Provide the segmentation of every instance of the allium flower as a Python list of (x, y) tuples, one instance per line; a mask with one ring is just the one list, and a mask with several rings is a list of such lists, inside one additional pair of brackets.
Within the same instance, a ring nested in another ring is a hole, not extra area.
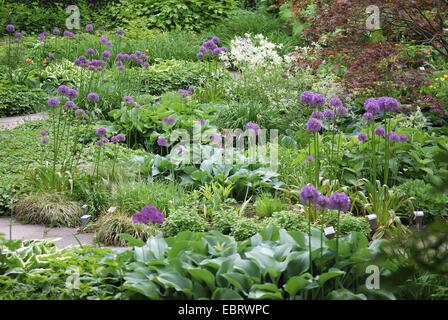
[(96, 145), (100, 147), (108, 143), (109, 143), (109, 139), (105, 137), (104, 137), (100, 139), (96, 142)]
[(320, 121), (319, 120), (314, 118), (310, 118), (307, 123), (307, 130), (310, 132), (317, 132), (321, 130), (322, 129), (322, 125)]
[(106, 135), (108, 132), (107, 128), (101, 127), (102, 128), (98, 128), (95, 133), (100, 136), (102, 135)]
[(162, 117), (162, 122), (166, 123), (167, 124), (172, 124), (176, 122), (176, 119), (171, 117), (164, 117), (163, 119)]
[(319, 191), (316, 188), (310, 184), (306, 185), (301, 189), (299, 193), (301, 201), (305, 203), (309, 203), (308, 202), (315, 204), (318, 199), (320, 195)]
[(399, 103), (397, 99), (389, 97), (387, 97), (384, 101), (384, 110), (387, 111), (398, 111), (399, 109)]
[(15, 33), (14, 35), (17, 42), (21, 40), (23, 36), (23, 33), (21, 32), (15, 32)]
[(201, 52), (199, 52), (196, 56), (197, 59), (200, 60), (204, 57), (204, 54)]
[(126, 136), (124, 134), (120, 133), (116, 135), (111, 138), (111, 142), (115, 143), (124, 142), (126, 141)]
[(124, 36), (124, 30), (120, 28), (116, 30), (116, 35), (121, 38), (122, 37)]
[(374, 119), (374, 118), (373, 114), (369, 112), (365, 112), (363, 115), (363, 119), (366, 121), (370, 121)]
[(107, 41), (106, 44), (108, 46), (112, 46), (112, 42), (111, 41)]
[(370, 98), (366, 100), (364, 104), (364, 108), (366, 111), (367, 112), (373, 115), (374, 114), (380, 111), (380, 107), (378, 102), (377, 100), (373, 98)]
[(343, 107), (343, 104), (341, 100), (337, 97), (332, 97), (334, 98), (331, 98), (329, 103), (330, 107), (336, 108), (341, 107)]
[(49, 132), (48, 134), (48, 131), (43, 130), (41, 131), (40, 132), (41, 137), (45, 137), (48, 136)]
[(41, 140), (41, 144), (44, 145), (48, 145), (49, 141), (50, 140), (46, 137), (43, 137)]
[(111, 54), (109, 50), (105, 50), (102, 52), (102, 56), (107, 59), (111, 57)]
[(348, 109), (342, 106), (343, 107), (337, 107), (336, 110), (336, 114), (340, 116), (346, 116), (348, 113)]
[(207, 49), (204, 47), (200, 47), (199, 52), (202, 53), (206, 53)]
[(351, 201), (348, 196), (344, 193), (340, 193), (338, 192), (333, 194), (330, 198), (329, 208), (335, 210), (346, 212), (350, 209)]
[(66, 95), (68, 97), (72, 99), (79, 97), (77, 96), (79, 95), (77, 90), (70, 88), (68, 88)]
[(93, 24), (90, 23), (85, 26), (85, 31), (90, 33), (94, 31), (94, 27)]
[(168, 145), (167, 141), (164, 137), (160, 137), (157, 139), (157, 143), (159, 147), (166, 147)]
[(328, 208), (330, 204), (330, 198), (323, 195), (319, 195), (317, 199), (315, 204), (319, 207), (319, 208), (324, 209)]
[(335, 117), (335, 113), (332, 109), (329, 109), (325, 110), (323, 114), (325, 119), (333, 119)]
[(96, 54), (95, 53), (95, 50), (92, 48), (88, 48), (87, 50), (87, 54), (92, 55)]
[(406, 142), (408, 141), (408, 137), (406, 135), (402, 134), (400, 135), (399, 136), (399, 141), (402, 142)]
[(64, 104), (64, 108), (65, 110), (72, 109), (76, 109), (77, 107), (75, 103), (73, 101), (69, 100)]
[(136, 103), (133, 97), (131, 96), (123, 96), (123, 101), (131, 105), (135, 105)]
[(248, 130), (252, 130), (258, 135), (261, 129), (261, 127), (257, 124), (253, 122), (248, 122), (247, 124), (246, 122), (245, 128)]
[(163, 223), (164, 219), (164, 215), (162, 212), (158, 211), (156, 207), (149, 205), (150, 206), (145, 206), (140, 212), (136, 212), (133, 216), (132, 219), (134, 223), (139, 223), (146, 224), (150, 222), (153, 223)]
[(389, 140), (393, 142), (399, 142), (400, 140), (399, 134), (398, 136), (394, 131), (390, 131), (388, 135)]
[(198, 124), (202, 126), (205, 125), (206, 121), (205, 123), (205, 120), (201, 119), (197, 121)]
[(7, 24), (5, 28), (7, 32), (11, 33), (15, 32), (15, 26), (12, 24)]
[(312, 100), (312, 106), (323, 106), (325, 104), (326, 100), (324, 96), (320, 94), (314, 94)]
[(374, 129), (374, 131), (375, 135), (381, 136), (385, 136), (385, 129), (382, 127), (378, 127)]
[(117, 68), (121, 71), (125, 69), (125, 66), (122, 61), (117, 61), (116, 64)]
[(176, 91), (184, 97), (188, 96), (192, 94), (192, 91), (184, 89), (179, 89)]
[(313, 100), (314, 93), (309, 91), (306, 91), (302, 93), (300, 97), (300, 101), (305, 104), (311, 105)]
[(99, 40), (100, 42), (101, 43), (106, 45), (108, 42), (109, 41), (107, 37), (105, 36), (101, 36)]
[(48, 32), (43, 32), (39, 34), (38, 34), (37, 38), (39, 39), (37, 40), (43, 41), (45, 40), (47, 35), (48, 35)]
[(55, 35), (60, 35), (61, 34), (61, 30), (59, 28), (55, 27), (54, 29), (53, 27), (52, 34)]
[(214, 36), (214, 38), (213, 36), (211, 40), (216, 44), (219, 44), (220, 40), (220, 38), (216, 36)]
[(142, 66), (144, 66), (142, 67), (146, 70), (150, 67), (149, 63), (145, 61)]
[(64, 37), (71, 38), (75, 36), (75, 34), (73, 32), (69, 31), (64, 31), (64, 34), (63, 32)]
[(86, 116), (86, 112), (82, 109), (77, 109), (75, 112), (75, 116), (78, 118), (84, 118)]
[(64, 96), (67, 95), (68, 92), (70, 88), (68, 86), (64, 85), (60, 85), (57, 90), (59, 94), (64, 95)]
[(100, 99), (99, 95), (97, 93), (93, 92), (92, 92), (87, 95), (87, 101), (92, 103), (93, 102), (95, 103), (99, 101)]
[(314, 161), (314, 157), (310, 155), (306, 156), (305, 160), (309, 162), (310, 162)]
[(324, 117), (324, 112), (318, 111), (313, 111), (311, 115), (311, 118), (318, 119), (318, 120), (322, 120)]
[(364, 133), (359, 133), (358, 136), (358, 140), (362, 142), (363, 142), (367, 141), (368, 137), (368, 135)]
[(50, 98), (47, 100), (48, 106), (55, 107), (59, 106), (60, 104), (60, 102), (58, 98), (54, 97), (52, 98)]

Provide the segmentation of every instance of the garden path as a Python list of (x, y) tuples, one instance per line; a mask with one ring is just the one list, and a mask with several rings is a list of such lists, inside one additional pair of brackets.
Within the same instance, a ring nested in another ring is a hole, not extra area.
[(0, 118), (0, 131), (9, 130), (13, 129), (18, 126), (26, 122), (42, 120), (48, 118), (48, 114), (44, 112), (40, 112), (42, 113), (37, 113), (23, 116), (19, 116), (11, 117)]

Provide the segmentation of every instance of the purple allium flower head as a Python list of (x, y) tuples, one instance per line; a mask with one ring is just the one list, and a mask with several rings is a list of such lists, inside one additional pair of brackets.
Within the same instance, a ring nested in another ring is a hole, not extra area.
[(365, 133), (359, 133), (358, 136), (358, 140), (362, 142), (363, 142), (367, 141), (368, 137), (369, 136)]
[(245, 128), (248, 130), (252, 130), (258, 135), (261, 129), (261, 127), (257, 124), (253, 122), (248, 122), (247, 124), (246, 122)]
[(198, 124), (202, 126), (205, 125), (206, 121), (205, 123), (205, 120), (201, 119), (197, 121)]
[(343, 107), (337, 107), (336, 110), (336, 114), (340, 116), (346, 116), (348, 113), (349, 112), (347, 108), (342, 106)]
[(157, 140), (157, 142), (158, 146), (162, 147), (166, 147), (168, 144), (166, 138), (162, 137), (159, 137)]
[(220, 40), (220, 38), (216, 36), (214, 36), (214, 38), (213, 36), (211, 40), (216, 44), (219, 44)]
[(46, 37), (48, 34), (48, 32), (40, 32), (42, 33), (38, 34), (37, 38), (39, 39), (37, 40), (44, 41), (45, 41)]
[(307, 123), (307, 130), (310, 132), (317, 132), (321, 130), (322, 129), (322, 125), (320, 121), (319, 120), (314, 118), (310, 118)]
[(96, 145), (100, 147), (108, 143), (109, 143), (109, 139), (105, 137), (104, 137), (100, 139), (96, 142)]
[(109, 50), (105, 50), (102, 52), (102, 56), (107, 59), (111, 57), (111, 54)]
[(378, 127), (374, 129), (374, 131), (375, 135), (381, 136), (385, 136), (385, 129), (382, 127)]
[(305, 203), (309, 203), (308, 202), (315, 204), (318, 199), (320, 195), (319, 191), (313, 186), (311, 184), (307, 184), (301, 189), (299, 193), (301, 201)]
[(95, 133), (97, 135), (106, 135), (108, 132), (107, 128), (101, 127), (102, 128), (98, 128)]
[(133, 97), (131, 96), (123, 96), (123, 101), (131, 105), (135, 105), (136, 103)]
[(330, 198), (323, 195), (319, 195), (317, 199), (315, 204), (319, 207), (319, 208), (324, 209), (328, 208), (330, 204)]
[(65, 30), (67, 31), (64, 31), (63, 35), (65, 36), (63, 37), (72, 38), (76, 35), (72, 32), (70, 31)]
[(52, 29), (52, 34), (55, 35), (59, 35), (61, 34), (61, 30), (58, 28), (56, 27)]
[(49, 141), (50, 140), (46, 137), (43, 137), (41, 140), (41, 144), (44, 145), (48, 145)]
[(165, 117), (161, 119), (163, 123), (170, 124), (174, 124), (176, 121), (176, 119), (171, 117)]
[(363, 115), (363, 119), (366, 121), (370, 121), (374, 119), (374, 118), (373, 114), (369, 112), (365, 112)]
[(380, 107), (378, 102), (377, 100), (373, 98), (370, 98), (366, 100), (364, 104), (364, 108), (366, 111), (367, 112), (371, 114), (374, 114), (380, 111)]
[(208, 50), (206, 48), (202, 46), (203, 47), (200, 47), (199, 51), (200, 53), (204, 53)]
[(109, 41), (107, 37), (105, 36), (101, 36), (99, 40), (101, 44), (102, 43), (103, 44), (107, 44), (108, 40)]
[(68, 86), (64, 85), (60, 85), (57, 90), (59, 94), (63, 95), (67, 95), (68, 91), (70, 88)]
[(124, 36), (124, 30), (121, 28), (120, 28), (116, 30), (116, 35), (121, 38), (122, 37)]
[(330, 198), (329, 208), (335, 210), (346, 212), (350, 209), (351, 201), (348, 196), (344, 193), (340, 193), (338, 192), (333, 194)]
[(85, 26), (85, 31), (90, 33), (94, 31), (94, 27), (93, 24), (90, 23)]
[(192, 93), (192, 91), (185, 89), (178, 89), (177, 92), (183, 96), (185, 97), (191, 95)]
[(77, 109), (75, 112), (75, 116), (78, 118), (84, 118), (86, 116), (86, 112), (82, 109)]
[(150, 65), (148, 62), (144, 62), (143, 65), (142, 65), (145, 70), (149, 69)]
[(145, 206), (140, 212), (136, 212), (133, 216), (132, 219), (134, 223), (139, 223), (146, 224), (150, 222), (151, 223), (158, 223), (160, 224), (164, 222), (164, 214), (158, 210), (157, 209), (156, 207), (149, 205), (150, 206)]
[(408, 137), (406, 135), (402, 134), (400, 135), (399, 136), (399, 141), (402, 142), (406, 142), (408, 141)]
[(398, 136), (394, 131), (390, 131), (388, 135), (389, 140), (393, 142), (399, 142), (400, 140), (399, 134)]
[(112, 47), (112, 42), (111, 41), (107, 41), (106, 44), (106, 45), (110, 47), (111, 45)]
[(311, 118), (318, 119), (318, 120), (322, 120), (324, 117), (324, 113), (320, 111), (313, 111), (311, 115)]
[(7, 24), (5, 28), (7, 32), (11, 33), (15, 32), (15, 26), (12, 24)]
[(325, 104), (326, 100), (324, 96), (320, 94), (314, 94), (312, 100), (312, 106), (323, 106)]
[(384, 105), (385, 111), (398, 111), (399, 109), (399, 103), (397, 99), (389, 97), (388, 96), (386, 100), (385, 98)]
[(58, 98), (54, 97), (52, 98), (50, 98), (47, 100), (48, 106), (55, 107), (59, 106), (60, 104), (60, 102)]
[(116, 64), (117, 68), (121, 71), (125, 69), (125, 66), (122, 61), (117, 61)]
[(69, 100), (65, 102), (64, 107), (65, 110), (72, 109), (76, 109), (77, 107), (75, 103), (73, 101)]
[(306, 156), (305, 160), (309, 162), (310, 162), (314, 161), (314, 157), (310, 155)]
[(47, 132), (49, 131), (44, 130), (40, 131), (40, 133), (41, 137), (45, 137), (48, 136), (49, 133)]
[(111, 138), (111, 142), (116, 143), (125, 142), (126, 140), (126, 136), (124, 134), (120, 133), (116, 135)]
[(79, 97), (77, 96), (79, 95), (77, 90), (70, 88), (69, 89), (66, 95), (68, 95), (66, 96), (72, 99)]
[(300, 97), (300, 101), (305, 104), (311, 105), (313, 100), (314, 93), (309, 91), (306, 91), (302, 93)]
[(334, 97), (332, 98), (331, 98), (329, 103), (330, 107), (336, 108), (341, 107), (343, 107), (343, 104), (339, 97)]
[(94, 55), (95, 54), (95, 50), (92, 48), (88, 48), (87, 50), (87, 54), (90, 55)]
[(196, 56), (197, 59), (200, 60), (204, 57), (204, 54), (201, 52), (199, 52)]
[(87, 95), (87, 101), (92, 103), (93, 102), (95, 103), (99, 101), (100, 100), (100, 96), (96, 93), (94, 92), (92, 92)]
[(335, 113), (332, 109), (329, 109), (325, 110), (323, 114), (325, 119), (328, 119), (329, 120), (334, 118), (335, 117)]
[(16, 31), (14, 35), (17, 42), (21, 40), (23, 36), (23, 33), (21, 32)]
[(211, 54), (215, 55), (219, 55), (221, 52), (221, 48), (214, 48), (216, 49), (212, 49)]

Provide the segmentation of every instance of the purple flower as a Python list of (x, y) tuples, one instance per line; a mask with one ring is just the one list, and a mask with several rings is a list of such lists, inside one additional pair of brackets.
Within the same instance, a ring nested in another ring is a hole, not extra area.
[(106, 44), (108, 46), (112, 46), (112, 42), (111, 41), (107, 41)]
[(315, 204), (319, 207), (319, 208), (324, 209), (328, 208), (330, 204), (330, 198), (323, 195), (319, 195), (317, 199)]
[(60, 102), (58, 98), (54, 97), (52, 98), (50, 98), (47, 100), (48, 106), (55, 107), (59, 106), (60, 104)]
[(390, 131), (388, 135), (389, 140), (393, 142), (399, 142), (400, 140), (399, 134), (398, 136), (394, 131)]
[(61, 30), (59, 28), (55, 27), (54, 29), (53, 27), (52, 34), (55, 35), (60, 35), (61, 34)]
[(198, 124), (202, 126), (205, 125), (205, 120), (201, 119), (197, 121)]
[(325, 119), (333, 119), (335, 117), (335, 113), (332, 109), (329, 109), (325, 110), (323, 114)]
[(17, 31), (14, 35), (17, 42), (21, 40), (23, 36), (23, 35), (22, 33)]
[(313, 100), (314, 93), (309, 91), (306, 91), (302, 93), (300, 97), (300, 101), (305, 104), (311, 105)]
[(102, 128), (98, 128), (95, 133), (97, 134), (95, 135), (106, 135), (108, 132), (107, 128), (101, 127)]
[(5, 28), (7, 32), (11, 33), (15, 32), (15, 26), (12, 24), (7, 24)]
[(68, 88), (66, 95), (68, 97), (72, 99), (77, 98), (78, 96), (78, 91), (74, 89), (70, 88)]
[(330, 107), (336, 108), (341, 107), (343, 107), (343, 104), (341, 100), (337, 97), (332, 97), (334, 98), (331, 98), (329, 103)]
[(96, 145), (100, 147), (108, 143), (109, 143), (109, 139), (105, 137), (104, 137), (100, 139), (96, 142)]
[(348, 109), (342, 106), (341, 107), (337, 107), (336, 110), (336, 114), (340, 116), (346, 116), (348, 113)]
[(131, 105), (135, 105), (136, 103), (132, 96), (123, 96), (123, 101)]
[(253, 122), (248, 122), (247, 124), (246, 122), (245, 128), (248, 130), (252, 130), (258, 135), (261, 129), (261, 127), (257, 124)]
[(157, 143), (159, 147), (166, 147), (168, 144), (166, 138), (162, 137), (160, 137), (157, 139)]
[(196, 56), (197, 59), (200, 60), (204, 57), (204, 54), (201, 52), (199, 52)]
[(100, 99), (99, 95), (97, 93), (93, 92), (92, 92), (87, 95), (87, 101), (90, 102), (95, 102), (95, 103), (99, 101)]
[(125, 69), (125, 66), (122, 61), (117, 61), (116, 64), (117, 68), (121, 71)]
[(150, 206), (145, 206), (140, 212), (136, 212), (133, 216), (132, 219), (134, 223), (138, 223), (147, 224), (148, 222), (155, 223), (163, 223), (164, 219), (164, 214), (157, 209), (156, 207), (149, 205)]
[(120, 28), (116, 30), (116, 35), (121, 38), (122, 37), (124, 36), (124, 30), (121, 28)]
[(40, 132), (41, 137), (45, 137), (48, 136), (49, 132), (48, 134), (48, 131), (43, 130), (41, 131)]
[(162, 122), (166, 123), (167, 124), (172, 124), (176, 122), (176, 119), (171, 117), (164, 117), (163, 119), (162, 117)]
[(200, 47), (199, 52), (202, 53), (206, 53), (207, 49), (204, 47)]
[(366, 100), (364, 104), (364, 108), (368, 114), (369, 113), (372, 114), (372, 115), (380, 111), (380, 107), (378, 102), (377, 100), (373, 98), (370, 98)]
[(314, 94), (312, 100), (312, 106), (321, 106), (325, 104), (326, 100), (324, 96), (320, 94)]
[(108, 39), (106, 36), (101, 36), (99, 40), (101, 42), (99, 43), (106, 44), (107, 44), (109, 40)]
[(94, 27), (93, 24), (90, 23), (85, 26), (85, 31), (90, 33), (94, 31)]
[(82, 109), (77, 109), (75, 112), (75, 116), (78, 118), (84, 118), (86, 116), (86, 112)]
[(69, 100), (64, 104), (64, 108), (65, 110), (72, 109), (76, 109), (77, 107), (75, 103), (73, 101)]
[(400, 135), (399, 136), (399, 141), (402, 142), (406, 142), (408, 141), (408, 137), (406, 135), (402, 134)]
[(59, 94), (64, 95), (64, 96), (67, 95), (68, 92), (70, 88), (68, 86), (64, 85), (60, 85), (57, 90)]
[(46, 40), (45, 39), (48, 34), (48, 32), (43, 32), (41, 33), (37, 36), (38, 40), (42, 41)]
[(95, 50), (92, 48), (88, 48), (87, 50), (87, 54), (92, 55), (96, 54), (95, 53)]
[(351, 200), (349, 198), (345, 193), (340, 193), (338, 192), (333, 194), (330, 198), (329, 208), (331, 209), (345, 212), (349, 210), (351, 204)]
[(384, 110), (387, 111), (398, 111), (399, 109), (399, 103), (397, 99), (389, 97), (386, 97), (386, 99), (384, 99)]
[(363, 119), (366, 121), (370, 121), (374, 119), (374, 118), (373, 114), (369, 112), (365, 112), (363, 115)]
[(309, 203), (308, 202), (315, 204), (318, 199), (320, 195), (319, 191), (316, 188), (310, 184), (306, 185), (301, 189), (299, 193), (301, 201), (305, 203)]
[(375, 135), (381, 136), (385, 136), (385, 129), (382, 127), (378, 127), (374, 129), (374, 131)]
[(214, 36), (214, 38), (213, 36), (211, 40), (216, 44), (219, 44), (220, 40), (220, 38), (216, 36)]
[(222, 141), (222, 137), (219, 135), (212, 135), (210, 138), (211, 141), (214, 142), (220, 142)]
[(116, 135), (111, 138), (111, 142), (115, 143), (124, 142), (126, 141), (126, 136), (124, 134), (120, 133)]
[(184, 97), (188, 96), (192, 94), (192, 91), (184, 89), (179, 89), (176, 91)]
[(50, 140), (46, 137), (43, 137), (41, 140), (41, 144), (44, 145), (48, 145), (49, 141)]
[(105, 50), (102, 52), (102, 56), (107, 59), (108, 58), (112, 57), (111, 56), (111, 54), (109, 50)]
[(317, 132), (321, 130), (322, 129), (322, 125), (320, 121), (319, 120), (314, 118), (310, 118), (307, 123), (307, 130), (310, 132)]
[(306, 156), (305, 160), (309, 162), (310, 162), (314, 161), (314, 157), (310, 155)]
[(324, 117), (324, 113), (320, 111), (313, 111), (311, 115), (311, 118), (318, 119), (318, 120), (322, 120)]
[(64, 37), (71, 38), (75, 36), (75, 34), (73, 32), (69, 31), (64, 31), (64, 34), (63, 32)]
[(364, 142), (367, 141), (368, 137), (368, 135), (364, 133), (359, 133), (358, 135), (358, 139), (360, 142)]

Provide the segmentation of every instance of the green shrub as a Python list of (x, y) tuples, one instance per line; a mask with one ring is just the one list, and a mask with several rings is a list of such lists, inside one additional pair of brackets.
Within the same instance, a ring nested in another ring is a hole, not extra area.
[(121, 0), (115, 5), (109, 6), (106, 15), (110, 17), (113, 25), (117, 26), (128, 25), (134, 20), (141, 20), (140, 25), (149, 29), (154, 28), (165, 30), (180, 29), (194, 30), (198, 31), (223, 19), (228, 13), (228, 12), (236, 7), (237, 1), (233, 0), (168, 0)]
[(208, 225), (207, 221), (203, 218), (195, 211), (191, 208), (184, 207), (171, 211), (168, 216), (165, 220), (162, 226), (163, 231), (165, 236), (174, 236), (180, 232), (184, 231), (203, 232), (208, 229)]
[(43, 109), (46, 105), (47, 94), (43, 91), (39, 89), (31, 89), (25, 86), (6, 83), (0, 81), (0, 117), (23, 115), (30, 114)]
[(87, 212), (94, 217), (98, 217), (100, 213), (107, 209), (111, 202), (111, 192), (109, 188), (101, 181), (96, 180), (94, 176), (84, 175), (79, 175), (75, 180), (73, 193), (71, 197), (83, 204), (87, 204)]
[(109, 213), (104, 213), (94, 225), (96, 232), (96, 239), (100, 242), (106, 245), (119, 246), (126, 246), (126, 241), (120, 237), (120, 234), (127, 234), (138, 240), (146, 241), (151, 236), (156, 234), (158, 230), (157, 225), (149, 225), (138, 223), (134, 223), (128, 213), (125, 213), (118, 211), (111, 214)]
[(224, 234), (230, 234), (232, 230), (232, 228), (237, 222), (239, 218), (237, 213), (233, 210), (229, 210), (221, 209), (222, 210), (214, 211), (211, 213), (212, 221), (212, 229), (220, 232)]
[[(340, 213), (340, 221), (339, 225), (340, 235), (346, 235), (351, 232), (356, 231), (361, 233), (369, 237), (371, 230), (370, 225), (365, 216), (360, 216), (356, 217), (348, 213)], [(332, 211), (326, 213), (324, 217), (325, 223), (328, 226), (333, 226), (337, 232), (339, 232), (337, 228), (337, 212)]]
[(248, 218), (241, 218), (236, 221), (232, 228), (231, 235), (235, 237), (235, 239), (239, 241), (248, 239), (257, 233), (261, 231), (262, 227), (262, 226), (257, 220)]
[(255, 211), (258, 217), (270, 217), (273, 213), (278, 212), (284, 210), (285, 206), (283, 202), (279, 199), (278, 198), (274, 198), (269, 194), (264, 194), (260, 196), (259, 196), (255, 202)]
[(282, 211), (273, 213), (272, 218), (272, 222), (276, 225), (287, 230), (296, 231), (300, 231), (307, 232), (308, 228), (308, 223), (306, 218), (303, 213), (299, 213), (292, 211)]

